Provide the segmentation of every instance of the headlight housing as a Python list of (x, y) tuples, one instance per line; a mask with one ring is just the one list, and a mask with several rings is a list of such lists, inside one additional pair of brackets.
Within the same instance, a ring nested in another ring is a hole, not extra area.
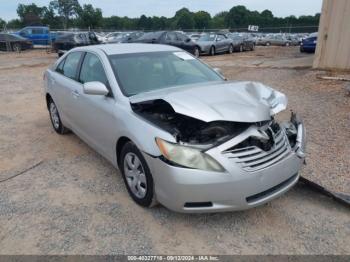
[(224, 168), (214, 159), (210, 156), (193, 147), (185, 146), (168, 142), (159, 138), (156, 138), (156, 142), (164, 158), (172, 162), (185, 167), (203, 170), (210, 171), (223, 172)]

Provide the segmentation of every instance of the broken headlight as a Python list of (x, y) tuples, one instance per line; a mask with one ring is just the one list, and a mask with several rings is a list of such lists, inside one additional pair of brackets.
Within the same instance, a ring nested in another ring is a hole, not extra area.
[(183, 146), (178, 144), (171, 143), (163, 140), (159, 138), (156, 138), (156, 142), (164, 158), (165, 158), (169, 161), (185, 167), (197, 169), (211, 171), (222, 172), (225, 170), (217, 161), (207, 154), (201, 152), (201, 150), (187, 146)]

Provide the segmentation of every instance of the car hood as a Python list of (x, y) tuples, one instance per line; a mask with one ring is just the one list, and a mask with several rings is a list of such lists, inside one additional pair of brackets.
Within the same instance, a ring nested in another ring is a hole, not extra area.
[(285, 95), (266, 86), (260, 83), (254, 82), (239, 82), (235, 81), (229, 82), (215, 82), (200, 84), (174, 87), (148, 92), (129, 97), (130, 103), (135, 104), (157, 100), (163, 100), (170, 104), (175, 112), (207, 122), (218, 121), (249, 122), (257, 122), (270, 120), (272, 116), (285, 109), (287, 105), (287, 99)]

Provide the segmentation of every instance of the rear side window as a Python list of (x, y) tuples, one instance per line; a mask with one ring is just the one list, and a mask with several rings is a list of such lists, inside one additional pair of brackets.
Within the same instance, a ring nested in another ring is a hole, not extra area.
[(81, 57), (82, 53), (80, 52), (75, 52), (70, 54), (66, 57), (65, 62), (63, 66), (63, 75), (74, 80), (76, 80), (76, 75), (79, 64)]
[(96, 55), (89, 53), (87, 53), (82, 64), (79, 81), (84, 84), (85, 83), (89, 82), (96, 81), (100, 82), (108, 86), (108, 81), (102, 64), (98, 57)]

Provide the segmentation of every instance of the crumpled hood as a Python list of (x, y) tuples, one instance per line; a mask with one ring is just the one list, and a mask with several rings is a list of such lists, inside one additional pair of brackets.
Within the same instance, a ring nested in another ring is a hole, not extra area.
[(285, 95), (266, 86), (260, 83), (254, 82), (244, 82), (233, 81), (229, 82), (219, 82), (199, 84), (194, 85), (169, 88), (148, 92), (136, 95), (129, 98), (131, 104), (133, 104), (160, 99), (168, 102), (177, 113), (195, 118), (206, 122), (219, 121), (248, 122), (257, 122), (270, 120), (271, 116), (285, 109), (287, 105), (287, 99)]

